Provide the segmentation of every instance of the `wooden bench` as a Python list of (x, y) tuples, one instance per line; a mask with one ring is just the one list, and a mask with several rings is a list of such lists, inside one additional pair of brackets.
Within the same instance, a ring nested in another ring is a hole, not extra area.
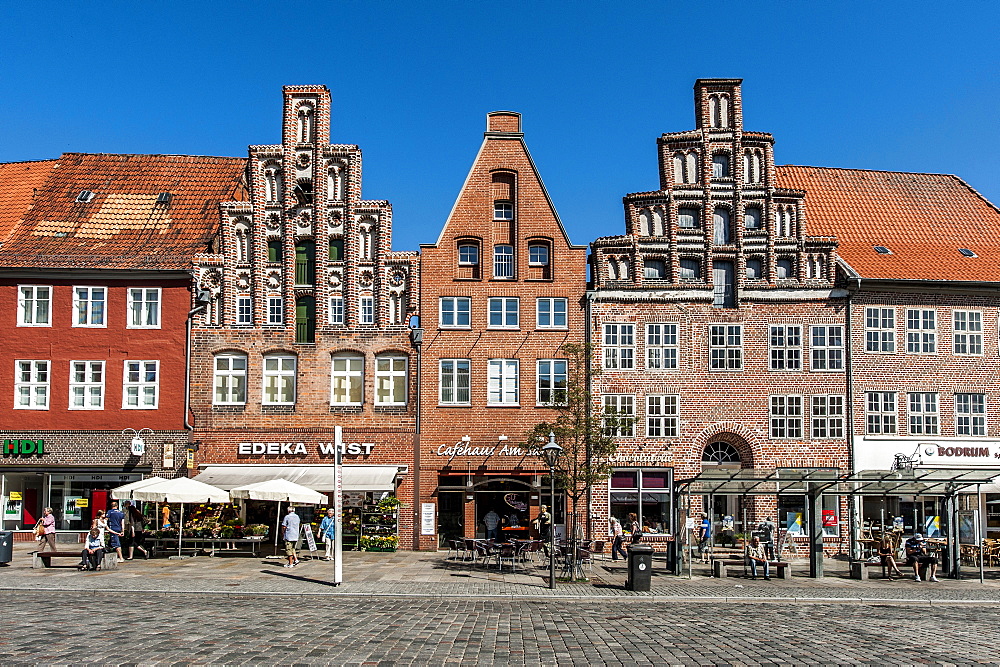
[[(82, 548), (78, 551), (34, 551), (29, 553), (32, 555), (32, 569), (39, 569), (51, 567), (51, 558), (75, 558), (78, 562), (81, 561)], [(102, 564), (101, 566), (102, 570), (108, 570), (117, 569), (118, 561), (117, 553), (113, 551), (104, 553)]]
[[(728, 575), (727, 568), (738, 568), (742, 569), (745, 565), (749, 573), (749, 564), (745, 564), (745, 561), (741, 559), (717, 559), (713, 561), (713, 572), (715, 577), (720, 578), (726, 578)], [(791, 570), (789, 562), (769, 561), (769, 567), (772, 574), (778, 578), (783, 579), (789, 579), (791, 575)], [(764, 568), (759, 566), (758, 571), (761, 575)]]

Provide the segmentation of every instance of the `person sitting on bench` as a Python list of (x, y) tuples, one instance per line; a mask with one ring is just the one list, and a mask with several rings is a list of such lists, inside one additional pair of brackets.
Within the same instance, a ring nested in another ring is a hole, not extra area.
[(937, 562), (937, 558), (929, 554), (924, 537), (920, 533), (916, 533), (909, 539), (905, 543), (905, 551), (907, 558), (907, 564), (912, 565), (914, 573), (914, 581), (921, 581), (920, 572), (920, 568), (923, 564), (927, 566), (927, 580), (931, 582), (939, 582), (936, 576)]
[(100, 569), (104, 554), (103, 543), (98, 527), (94, 527), (90, 531), (86, 539), (86, 545), (81, 554), (83, 561), (82, 565), (88, 570), (96, 570)]
[(761, 543), (759, 537), (755, 535), (745, 549), (745, 556), (750, 565), (752, 578), (757, 579), (757, 566), (763, 564), (763, 572), (765, 580), (770, 580), (769, 571), (769, 563), (766, 556), (765, 548)]
[(882, 537), (878, 549), (878, 555), (882, 566), (888, 573), (888, 578), (892, 579), (894, 574), (900, 577), (903, 577), (903, 572), (899, 569), (894, 557), (894, 546), (892, 537), (889, 533), (885, 533)]

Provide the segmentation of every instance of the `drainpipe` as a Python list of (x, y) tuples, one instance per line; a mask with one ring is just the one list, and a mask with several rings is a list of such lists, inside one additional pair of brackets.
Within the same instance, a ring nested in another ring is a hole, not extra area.
[[(193, 443), (193, 425), (190, 421), (190, 404), (191, 390), (190, 390), (192, 354), (192, 324), (194, 315), (204, 311), (206, 308), (206, 303), (199, 299), (200, 295), (197, 291), (195, 297), (197, 305), (188, 312), (186, 320), (186, 343), (185, 366), (184, 401), (184, 428), (188, 433), (188, 447)], [(191, 278), (195, 279), (193, 273)], [(187, 452), (185, 447), (185, 457)]]
[[(585, 395), (588, 399), (586, 409), (589, 416), (590, 406), (592, 376), (590, 359), (591, 329), (591, 314), (593, 293), (588, 291), (585, 296), (585, 312), (584, 331), (585, 353), (584, 357), (585, 363)], [(586, 539), (591, 539), (592, 525), (592, 485), (588, 484), (586, 488)], [(589, 476), (591, 470), (590, 466), (592, 453), (589, 428), (586, 432), (586, 446), (587, 472)]]
[[(848, 461), (849, 473), (853, 475), (855, 463), (854, 450), (855, 446), (854, 431), (854, 380), (852, 364), (853, 354), (852, 323), (853, 316), (852, 299), (854, 293), (848, 288), (845, 307), (845, 368), (846, 380), (845, 395), (847, 429)], [(851, 560), (858, 559), (860, 555), (859, 548), (859, 538), (861, 509), (859, 505), (861, 499), (856, 495), (852, 494), (849, 498), (850, 526), (849, 537), (849, 554)], [(860, 278), (855, 278), (856, 289), (860, 290)]]

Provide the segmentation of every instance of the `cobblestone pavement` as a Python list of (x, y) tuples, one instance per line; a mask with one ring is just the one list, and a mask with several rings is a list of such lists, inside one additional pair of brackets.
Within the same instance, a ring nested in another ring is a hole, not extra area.
[(893, 605), (847, 605), (748, 603), (658, 603), (636, 600), (629, 605), (615, 599), (585, 601), (430, 598), (378, 599), (187, 595), (181, 604), (175, 595), (125, 596), (107, 593), (62, 593), (2, 592), (4, 632), (0, 634), (0, 663), (345, 664), (399, 665), (472, 664), (554, 665), (577, 664), (912, 664), (999, 663), (1000, 606), (962, 606), (921, 610)]

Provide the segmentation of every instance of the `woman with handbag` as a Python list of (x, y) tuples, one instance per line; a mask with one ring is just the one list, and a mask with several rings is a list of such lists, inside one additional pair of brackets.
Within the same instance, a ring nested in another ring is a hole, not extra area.
[(128, 504), (126, 508), (126, 533), (130, 535), (130, 540), (128, 543), (126, 560), (132, 560), (135, 549), (139, 550), (145, 559), (149, 559), (149, 552), (145, 547), (145, 530), (146, 520), (142, 513), (136, 508), (134, 504)]
[(636, 513), (629, 513), (628, 515), (630, 534), (631, 532), (631, 543), (635, 544), (640, 542), (643, 536), (641, 527), (638, 521)]
[(43, 511), (43, 515), (39, 522), (41, 528), (40, 541), (40, 551), (56, 551), (56, 537), (55, 518), (51, 507), (46, 507)]

